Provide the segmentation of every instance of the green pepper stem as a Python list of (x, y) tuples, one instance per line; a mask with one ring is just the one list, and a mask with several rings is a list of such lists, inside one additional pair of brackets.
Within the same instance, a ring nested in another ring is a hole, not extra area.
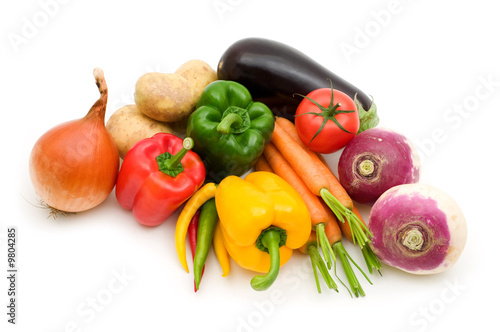
[(274, 282), (278, 275), (280, 267), (280, 255), (279, 251), (281, 236), (278, 230), (271, 229), (265, 232), (262, 237), (262, 245), (268, 249), (270, 257), (270, 268), (268, 274), (253, 277), (251, 281), (251, 286), (254, 290), (261, 291), (267, 290)]
[(242, 125), (243, 121), (242, 117), (239, 114), (235, 113), (228, 113), (221, 121), (218, 125), (216, 129), (218, 133), (225, 134), (229, 134), (231, 129), (231, 127), (237, 127), (241, 125)]

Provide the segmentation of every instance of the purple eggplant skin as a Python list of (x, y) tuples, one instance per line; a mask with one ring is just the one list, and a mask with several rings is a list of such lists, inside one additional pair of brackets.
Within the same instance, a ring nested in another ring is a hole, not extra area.
[(374, 108), (372, 99), (362, 91), (298, 50), (288, 45), (276, 41), (260, 38), (246, 38), (238, 41), (233, 44), (224, 52), (219, 61), (217, 71), (218, 79), (235, 81), (244, 85), (251, 93), (254, 100), (265, 103), (273, 112), (277, 116), (282, 116), (293, 121), (296, 109), (303, 98), (295, 94), (306, 95), (312, 91), (321, 88), (332, 88), (344, 92), (357, 102), (358, 108), (362, 107), (365, 112)]

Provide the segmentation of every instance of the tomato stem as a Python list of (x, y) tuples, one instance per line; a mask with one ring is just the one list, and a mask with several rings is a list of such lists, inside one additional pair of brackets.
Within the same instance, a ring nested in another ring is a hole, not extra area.
[(341, 107), (341, 103), (334, 104), (334, 93), (333, 84), (330, 79), (331, 87), (331, 97), (329, 105), (326, 108), (313, 99), (307, 96), (302, 95), (297, 93), (293, 95), (298, 95), (308, 100), (312, 103), (319, 108), (319, 112), (306, 112), (295, 116), (299, 116), (306, 115), (306, 114), (311, 115), (322, 116), (323, 118), (322, 124), (310, 141), (309, 144), (318, 136), (325, 126), (328, 121), (330, 120), (336, 124), (341, 130), (349, 134), (356, 134), (345, 129), (336, 118), (337, 114), (352, 113), (356, 110), (338, 110), (339, 107)]

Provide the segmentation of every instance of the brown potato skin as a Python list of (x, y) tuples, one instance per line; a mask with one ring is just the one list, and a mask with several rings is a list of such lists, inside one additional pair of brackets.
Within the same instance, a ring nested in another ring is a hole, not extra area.
[(217, 79), (217, 74), (215, 70), (211, 68), (209, 64), (203, 61), (198, 59), (194, 59), (189, 61), (185, 63), (176, 70), (175, 73), (183, 77), (189, 81), (193, 87), (194, 91), (194, 98), (198, 101), (202, 93), (206, 86)]
[(147, 73), (141, 76), (136, 83), (135, 88), (134, 100), (139, 110), (152, 119), (162, 122), (177, 122), (187, 118), (194, 110), (199, 99), (206, 86), (217, 79), (217, 73), (205, 62), (201, 60), (196, 59), (188, 61), (182, 65), (173, 73), (165, 73), (153, 72)]
[(115, 142), (117, 146), (120, 157), (123, 159), (130, 148), (137, 142), (141, 140), (152, 136), (157, 133), (161, 132), (165, 133), (180, 134), (169, 125), (152, 119), (143, 114), (134, 103), (120, 108), (114, 112), (106, 123), (106, 127)]
[(189, 115), (193, 111), (197, 101), (194, 97), (194, 90), (190, 82), (182, 76), (175, 74), (151, 72), (143, 75), (138, 79), (135, 88), (134, 100), (139, 110), (152, 119), (162, 122), (173, 122), (181, 120)]

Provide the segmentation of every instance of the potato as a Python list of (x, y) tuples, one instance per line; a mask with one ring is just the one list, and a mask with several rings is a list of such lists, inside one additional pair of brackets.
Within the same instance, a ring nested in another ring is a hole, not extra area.
[(163, 122), (175, 122), (187, 118), (194, 109), (203, 91), (207, 85), (217, 79), (217, 73), (204, 61), (195, 59), (187, 62), (177, 69), (175, 73), (162, 73), (154, 72), (145, 74), (138, 79), (135, 88), (135, 103), (140, 111), (152, 119)]
[(152, 119), (143, 114), (133, 103), (122, 107), (113, 113), (106, 124), (107, 129), (117, 145), (120, 157), (123, 159), (125, 155), (134, 144), (140, 140), (150, 137), (159, 132), (170, 133), (180, 136), (180, 132), (175, 130), (168, 124), (159, 122)]
[(217, 75), (216, 71), (211, 68), (207, 63), (201, 60), (195, 59), (189, 61), (185, 63), (174, 72), (183, 77), (189, 81), (193, 85), (195, 98), (198, 101), (202, 93), (206, 86), (217, 79)]
[(147, 73), (140, 77), (136, 83), (134, 96), (135, 102), (139, 110), (152, 119), (163, 122), (173, 122), (181, 120), (185, 118), (193, 111), (197, 101), (194, 94), (194, 89), (191, 83), (182, 76), (175, 74), (153, 72)]

